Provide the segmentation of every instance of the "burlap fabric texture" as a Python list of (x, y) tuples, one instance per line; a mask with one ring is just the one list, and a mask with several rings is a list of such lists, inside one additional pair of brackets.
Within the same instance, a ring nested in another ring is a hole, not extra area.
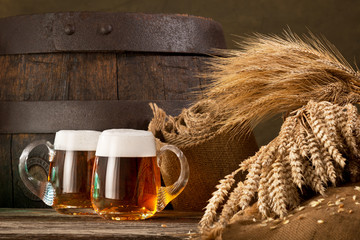
[[(157, 139), (157, 148), (170, 143), (181, 149), (187, 158), (189, 164), (190, 172), (189, 182), (184, 190), (172, 203), (175, 210), (183, 210), (202, 211), (215, 188), (219, 180), (236, 169), (241, 161), (254, 154), (258, 149), (254, 136), (250, 134), (246, 136), (235, 136), (228, 132), (222, 132), (218, 120), (223, 117), (220, 110), (211, 112), (209, 106), (216, 103), (204, 100), (196, 103), (188, 108), (183, 110), (179, 115), (174, 117), (167, 114), (155, 104), (150, 104), (153, 111), (154, 117), (149, 125), (149, 130), (154, 134)], [(180, 171), (180, 165), (174, 154), (167, 153), (163, 155), (161, 170), (163, 179), (166, 185), (173, 184), (178, 178)]]
[(331, 187), (327, 189), (326, 196), (320, 196), (314, 197), (302, 203), (300, 207), (290, 212), (287, 218), (283, 220), (264, 221), (258, 213), (251, 212), (251, 209), (243, 215), (234, 216), (231, 224), (227, 226), (224, 231), (222, 237), (214, 237), (208, 239), (245, 240), (308, 240), (312, 239), (317, 240), (356, 240), (360, 239), (360, 190), (360, 182), (338, 187)]

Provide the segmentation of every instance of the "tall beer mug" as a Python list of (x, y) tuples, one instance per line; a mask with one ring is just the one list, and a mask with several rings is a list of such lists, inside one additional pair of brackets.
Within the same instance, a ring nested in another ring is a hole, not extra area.
[[(189, 172), (189, 168), (186, 158), (183, 154), (177, 147), (170, 145), (163, 146), (158, 153), (156, 152), (155, 139), (152, 133), (147, 131), (128, 129), (113, 129), (105, 131), (100, 135), (96, 153), (92, 183), (91, 198), (93, 207), (98, 214), (105, 219), (118, 220), (137, 220), (149, 218), (157, 212), (161, 211), (170, 201), (180, 194), (188, 182)], [(161, 188), (160, 167), (161, 162), (159, 157), (163, 152), (168, 150), (174, 152), (180, 160), (181, 170), (179, 178), (173, 185)]]
[[(44, 140), (35, 141), (29, 144), (23, 151), (19, 160), (19, 170), (20, 176), (26, 187), (34, 194), (44, 201), (47, 205), (51, 206), (58, 212), (63, 214), (78, 215), (96, 214), (93, 210), (90, 198), (91, 180), (92, 171), (98, 139), (100, 132), (96, 131), (77, 130), (62, 130), (57, 132), (55, 136), (54, 145)], [(29, 174), (27, 167), (27, 160), (31, 151), (39, 145), (44, 145), (48, 148), (49, 154), (50, 169), (47, 182), (38, 181)]]

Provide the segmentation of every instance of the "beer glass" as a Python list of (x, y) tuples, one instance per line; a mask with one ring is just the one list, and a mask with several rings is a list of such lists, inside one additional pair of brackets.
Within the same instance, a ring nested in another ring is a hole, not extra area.
[[(189, 167), (186, 158), (183, 154), (177, 147), (170, 145), (163, 146), (158, 153), (156, 152), (155, 139), (152, 133), (147, 131), (128, 129), (113, 129), (105, 131), (100, 135), (97, 148), (92, 180), (91, 199), (94, 209), (102, 218), (113, 220), (137, 220), (149, 218), (157, 212), (161, 211), (168, 203), (182, 192), (187, 183), (189, 175)], [(165, 187), (161, 187), (160, 168), (161, 161), (159, 157), (165, 151), (171, 151), (175, 153), (180, 161), (181, 169), (180, 175), (178, 179), (173, 185)]]
[[(91, 181), (91, 177), (97, 143), (100, 132), (96, 131), (78, 130), (63, 130), (56, 132), (54, 145), (44, 140), (35, 141), (29, 144), (23, 151), (19, 160), (19, 174), (26, 187), (34, 194), (40, 198), (46, 204), (53, 207), (56, 211), (63, 214), (78, 215), (96, 214), (92, 208), (90, 197)], [(27, 167), (27, 160), (31, 151), (39, 145), (44, 145), (48, 148), (49, 154), (50, 169), (47, 182), (39, 181), (29, 174)]]

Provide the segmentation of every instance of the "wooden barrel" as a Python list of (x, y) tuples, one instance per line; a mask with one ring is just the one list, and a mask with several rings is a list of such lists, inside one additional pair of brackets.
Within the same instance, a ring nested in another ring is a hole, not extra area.
[[(153, 115), (147, 103), (156, 102), (170, 113), (177, 114), (193, 97), (191, 91), (200, 90), (204, 83), (197, 75), (204, 70), (205, 62), (212, 48), (225, 48), (224, 35), (220, 24), (212, 20), (194, 16), (153, 14), (73, 12), (71, 13), (54, 13), (11, 17), (0, 19), (0, 184), (0, 207), (44, 207), (44, 204), (26, 189), (20, 179), (18, 172), (18, 159), (24, 147), (33, 140), (45, 138), (53, 142), (55, 132), (61, 129), (85, 129), (102, 130), (110, 128), (130, 128), (145, 129)], [(39, 178), (46, 178), (47, 158), (45, 151), (39, 150), (31, 156), (29, 166), (31, 172), (40, 170)]]

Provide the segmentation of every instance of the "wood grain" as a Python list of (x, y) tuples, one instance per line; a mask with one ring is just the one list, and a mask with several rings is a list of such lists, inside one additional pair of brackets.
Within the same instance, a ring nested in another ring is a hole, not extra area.
[(66, 55), (65, 63), (67, 67), (66, 78), (68, 95), (66, 100), (117, 100), (116, 55), (115, 53), (74, 53)]
[(0, 79), (3, 85), (0, 89), (0, 100), (15, 101), (76, 100), (114, 100), (117, 98), (116, 65), (116, 55), (108, 53), (80, 53), (76, 54), (64, 53), (55, 53), (53, 54), (6, 55), (0, 55), (0, 64), (4, 66), (4, 70), (0, 72)]
[(0, 181), (1, 185), (0, 190), (0, 206), (3, 207), (13, 207), (13, 189), (12, 178), (11, 153), (11, 135), (5, 134), (1, 134), (0, 137), (0, 154), (1, 158), (0, 163)]
[(0, 55), (0, 67), (1, 65), (0, 78), (1, 83), (0, 92), (0, 101), (14, 101), (21, 100), (23, 94), (18, 94), (24, 92), (24, 79), (18, 75), (24, 69), (23, 63), (23, 59), (21, 55)]
[(117, 58), (118, 78), (118, 92), (119, 100), (187, 100), (194, 99), (194, 95), (189, 93), (200, 89), (201, 84), (200, 79), (197, 75), (201, 72), (204, 64), (205, 57), (188, 55), (163, 54), (143, 53), (145, 54), (135, 53), (127, 53), (123, 54), (119, 54)]
[(17, 95), (17, 100), (22, 101), (57, 100), (64, 100), (66, 96), (66, 79), (64, 79), (64, 71), (65, 67), (63, 61), (64, 54), (33, 54), (29, 55), (21, 55), (22, 61), (20, 71), (18, 74), (18, 90), (14, 89), (13, 95)]
[(51, 209), (0, 209), (0, 239), (96, 239), (183, 239), (196, 236), (197, 226), (202, 214), (198, 212), (177, 212), (169, 210), (158, 213), (153, 217), (149, 219), (138, 221), (116, 221), (104, 220), (96, 215), (92, 216), (78, 216), (62, 215), (57, 213)]

